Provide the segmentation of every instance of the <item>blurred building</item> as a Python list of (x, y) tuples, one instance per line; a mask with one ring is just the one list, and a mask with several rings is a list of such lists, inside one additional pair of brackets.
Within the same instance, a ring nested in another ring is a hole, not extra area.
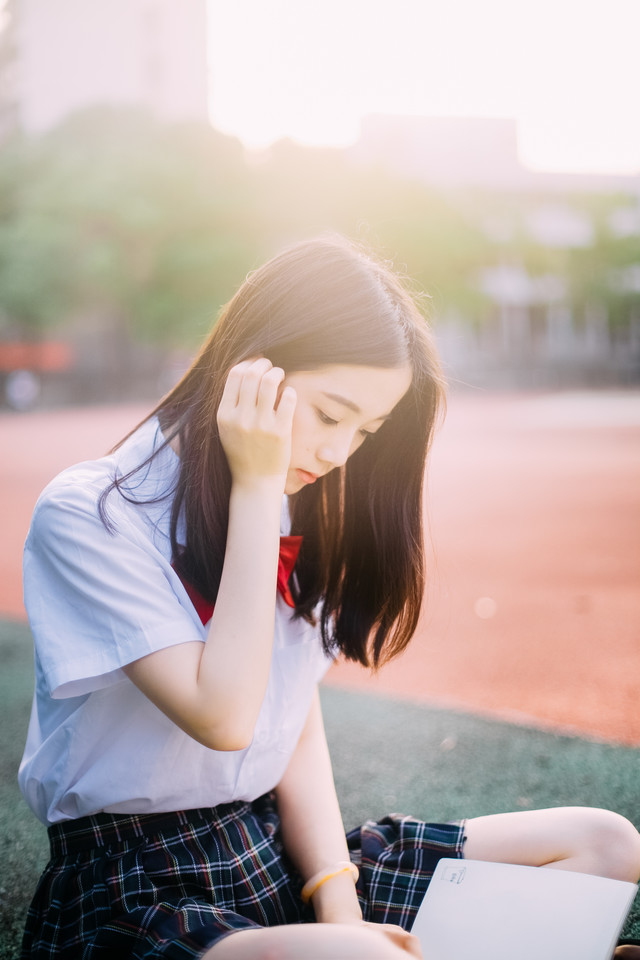
[(558, 192), (573, 191), (626, 191), (640, 195), (640, 175), (630, 176), (532, 171), (522, 163), (519, 155), (517, 122), (513, 118), (437, 117), (372, 114), (363, 118), (358, 142), (348, 152), (353, 163), (365, 166), (378, 166), (400, 175), (440, 189), (456, 190), (462, 187), (476, 187), (489, 190)]
[[(375, 114), (363, 118), (360, 139), (348, 152), (351, 161), (358, 166), (382, 169), (446, 195), (449, 203), (485, 236), (490, 246), (484, 249), (485, 263), (477, 263), (474, 276), (461, 277), (461, 283), (483, 294), (485, 306), (476, 304), (474, 315), (450, 303), (438, 315), (438, 342), (452, 383), (489, 386), (532, 387), (627, 385), (640, 383), (640, 176), (630, 176), (531, 171), (519, 160), (517, 121), (510, 119), (402, 116)], [(594, 193), (611, 196), (611, 202), (593, 203), (585, 198)], [(598, 208), (609, 210), (598, 220)], [(588, 278), (589, 293), (581, 295)], [(579, 263), (589, 264), (580, 274)]]
[(427, 117), (373, 114), (363, 118), (360, 139), (351, 152), (354, 159), (363, 163), (376, 162), (403, 176), (441, 186), (458, 186), (463, 183), (497, 187), (506, 185), (515, 186), (521, 182), (523, 171), (518, 159), (517, 148), (517, 128), (515, 120), (453, 117)]
[(74, 111), (100, 104), (146, 107), (162, 120), (208, 120), (208, 100), (206, 0), (30, 0), (8, 0), (6, 7), (5, 47), (12, 61), (4, 72), (8, 91), (3, 100), (12, 102), (5, 112), (24, 132), (36, 134), (46, 131)]

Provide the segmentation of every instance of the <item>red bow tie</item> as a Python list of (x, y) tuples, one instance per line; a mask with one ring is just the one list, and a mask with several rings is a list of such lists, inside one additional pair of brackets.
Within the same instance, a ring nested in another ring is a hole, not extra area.
[(277, 588), (284, 600), (286, 604), (293, 608), (296, 605), (289, 589), (288, 582), (292, 573), (302, 544), (303, 537), (300, 534), (295, 536), (281, 536), (280, 541), (277, 580)]
[[(289, 588), (288, 582), (294, 567), (302, 542), (302, 536), (280, 536), (280, 544), (277, 577), (277, 589), (282, 596), (286, 604), (293, 608), (295, 604)], [(176, 571), (203, 624), (207, 623), (212, 615), (214, 604), (206, 600), (194, 586), (183, 578), (176, 569)]]

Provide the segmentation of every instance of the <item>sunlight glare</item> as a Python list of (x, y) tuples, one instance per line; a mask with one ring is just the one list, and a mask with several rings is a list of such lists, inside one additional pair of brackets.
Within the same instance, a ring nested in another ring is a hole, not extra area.
[(371, 0), (324, 0), (322, 5), (301, 3), (297, 0), (234, 0), (233, 4), (210, 0), (211, 119), (224, 132), (238, 136), (250, 148), (262, 148), (284, 136), (309, 144), (343, 146), (356, 142), (361, 118), (370, 113), (440, 116), (510, 117), (518, 119), (522, 161), (533, 168), (625, 172), (640, 172), (640, 115), (637, 107), (638, 79), (635, 47), (640, 31), (640, 1), (630, 0), (523, 0), (519, 4), (509, 0), (396, 0), (394, 7)]

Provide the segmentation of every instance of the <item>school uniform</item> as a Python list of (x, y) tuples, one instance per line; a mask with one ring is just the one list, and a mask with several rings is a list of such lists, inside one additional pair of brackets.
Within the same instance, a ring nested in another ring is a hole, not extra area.
[[(305, 722), (316, 686), (330, 664), (315, 628), (293, 615), (282, 596), (277, 599), (272, 663), (267, 688), (250, 746), (241, 751), (214, 751), (198, 743), (176, 726), (128, 679), (122, 667), (147, 654), (182, 642), (206, 641), (207, 621), (173, 568), (168, 524), (180, 460), (168, 446), (127, 483), (126, 498), (113, 490), (106, 502), (111, 527), (109, 531), (98, 516), (98, 499), (115, 475), (124, 476), (163, 444), (155, 418), (142, 426), (115, 454), (67, 469), (48, 485), (37, 502), (25, 548), (24, 574), (25, 602), (35, 642), (36, 691), (19, 781), (28, 804), (49, 829), (51, 856), (29, 911), (22, 958), (72, 957), (193, 958), (234, 930), (261, 925), (313, 921), (313, 911), (299, 900), (302, 883), (282, 849), (274, 791), (287, 766)], [(366, 919), (410, 926), (438, 858), (462, 855), (463, 824), (435, 825), (395, 816), (352, 832), (348, 839), (352, 859), (360, 868), (358, 891)], [(285, 497), (282, 533), (289, 533)]]

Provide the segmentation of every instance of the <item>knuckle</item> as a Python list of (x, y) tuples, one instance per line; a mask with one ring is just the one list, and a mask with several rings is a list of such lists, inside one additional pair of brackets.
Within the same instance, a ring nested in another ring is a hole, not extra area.
[(261, 433), (267, 438), (275, 437), (278, 435), (273, 420), (270, 416), (263, 416), (258, 419), (258, 427)]
[(248, 365), (249, 361), (242, 361), (232, 366), (229, 372), (229, 377), (237, 377), (241, 376), (246, 369)]
[(252, 431), (252, 422), (247, 416), (238, 418), (236, 425), (236, 428), (239, 434), (246, 436), (250, 435)]

